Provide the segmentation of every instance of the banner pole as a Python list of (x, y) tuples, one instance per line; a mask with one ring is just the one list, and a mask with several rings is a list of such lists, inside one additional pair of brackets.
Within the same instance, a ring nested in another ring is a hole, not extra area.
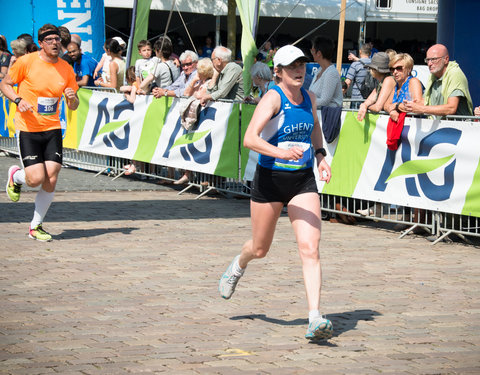
[(342, 0), (341, 3), (341, 10), (339, 24), (338, 40), (337, 47), (337, 59), (336, 64), (337, 70), (341, 76), (342, 61), (343, 55), (344, 30), (345, 26), (346, 1), (347, 0)]

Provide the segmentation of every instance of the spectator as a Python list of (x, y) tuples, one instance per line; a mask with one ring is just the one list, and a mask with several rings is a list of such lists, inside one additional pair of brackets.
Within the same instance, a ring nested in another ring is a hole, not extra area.
[(121, 54), (123, 55), (125, 51), (127, 46), (126, 43), (121, 37), (117, 36), (112, 38), (118, 42), (121, 49)]
[(61, 45), (61, 52), (59, 56), (64, 60), (67, 61), (73, 68), (73, 61), (71, 57), (69, 55), (67, 51), (67, 46), (70, 44), (71, 40), (71, 35), (69, 29), (64, 26), (59, 26), (58, 29), (60, 31)]
[(391, 72), (396, 83), (394, 90), (391, 93), (385, 105), (385, 110), (389, 113), (392, 120), (396, 122), (399, 118), (399, 114), (402, 112), (409, 112), (405, 106), (405, 101), (411, 101), (420, 102), (422, 99), (422, 85), (419, 79), (411, 75), (414, 63), (413, 59), (408, 53), (398, 53), (391, 59), (389, 64)]
[(16, 39), (10, 43), (11, 48), (14, 55), (17, 58), (26, 54), (27, 53), (26, 48), (27, 46), (27, 42), (23, 39)]
[(31, 42), (33, 43), (29, 43), (26, 48), (28, 54), (29, 53), (35, 52), (39, 50), (38, 46), (35, 43)]
[(28, 45), (35, 42), (34, 41), (32, 35), (31, 35), (27, 33), (24, 33), (17, 36), (17, 39), (24, 39)]
[(179, 59), (181, 64), (182, 71), (179, 77), (170, 85), (164, 88), (155, 88), (152, 92), (155, 97), (167, 96), (174, 97), (180, 97), (184, 95), (184, 91), (187, 86), (193, 79), (196, 75), (196, 72), (198, 60), (198, 55), (194, 52), (190, 50), (187, 50), (181, 54)]
[(96, 69), (95, 70), (93, 76), (95, 80), (98, 76), (101, 71), (101, 78), (105, 81), (107, 81), (109, 76), (109, 66), (112, 60), (111, 56), (110, 56), (106, 53), (105, 44), (103, 48), (105, 52), (102, 55), (101, 59), (97, 65)]
[(83, 54), (79, 44), (75, 42), (71, 42), (67, 47), (68, 54), (72, 59), (74, 63), (73, 67), (76, 77), (78, 87), (89, 86), (95, 86), (94, 81), (93, 74), (98, 63), (91, 57), (89, 55)]
[(147, 40), (142, 40), (137, 43), (138, 52), (142, 58), (137, 60), (135, 63), (135, 78), (139, 93), (144, 92), (146, 93), (150, 92), (150, 87), (146, 87), (144, 91), (140, 89), (141, 82), (150, 74), (154, 74), (153, 73), (155, 66), (155, 59), (152, 58), (152, 47), (151, 43)]
[(245, 101), (258, 104), (261, 99), (269, 89), (273, 87), (275, 84), (273, 80), (272, 73), (268, 65), (262, 62), (257, 62), (253, 64), (250, 70), (253, 85), (258, 88), (258, 97), (249, 96), (248, 98), (245, 98)]
[(110, 87), (114, 88), (118, 91), (123, 84), (124, 79), (125, 67), (125, 61), (121, 55), (122, 54), (122, 50), (117, 40), (111, 38), (106, 41), (105, 45), (105, 49), (107, 54), (112, 60), (109, 65), (109, 74), (106, 78), (106, 81), (102, 78), (96, 80), (95, 83), (96, 86), (106, 87)]
[(273, 59), (276, 49), (274, 49), (272, 42), (268, 39), (261, 47), (259, 51), (259, 55), (261, 55), (262, 59), (263, 62), (267, 64), (269, 68), (273, 69)]
[(198, 61), (197, 66), (196, 72), (194, 76), (188, 85), (186, 85), (183, 95), (186, 96), (195, 96), (196, 98), (201, 97), (205, 92), (206, 94), (207, 87), (214, 73), (214, 69), (213, 64), (210, 58), (203, 58)]
[(77, 43), (80, 47), (81, 48), (82, 41), (80, 36), (77, 34), (71, 34), (71, 42), (73, 42)]
[(213, 41), (211, 37), (209, 36), (208, 35), (205, 39), (205, 44), (201, 49), (200, 53), (200, 57), (204, 58), (205, 57), (211, 58), (211, 54), (212, 54), (214, 48), (213, 45)]
[(219, 46), (214, 49), (212, 56), (212, 61), (214, 68), (214, 74), (207, 88), (207, 92), (199, 97), (201, 104), (204, 105), (210, 100), (227, 99), (243, 101), (244, 93), (243, 85), (242, 68), (236, 63), (231, 61), (232, 57), (232, 51), (224, 46)]
[(457, 62), (449, 60), (449, 54), (447, 48), (441, 44), (436, 44), (428, 49), (425, 60), (431, 73), (425, 92), (424, 104), (419, 100), (408, 101), (405, 105), (405, 110), (409, 112), (433, 115), (437, 119), (450, 115), (471, 116), (473, 107), (472, 100), (469, 92), (467, 79)]
[[(134, 66), (130, 66), (126, 71), (126, 77), (127, 85), (123, 86), (120, 87), (120, 92), (124, 93), (124, 95), (128, 102), (132, 103), (133, 104), (135, 102), (136, 96), (139, 86), (136, 80), (136, 67)], [(130, 171), (130, 173), (126, 173), (127, 175), (136, 172), (134, 171)], [(130, 168), (124, 167), (128, 170)]]
[[(377, 82), (377, 86), (365, 101), (361, 104), (356, 118), (360, 121), (364, 120), (367, 110), (374, 112), (378, 112), (382, 110), (388, 98), (393, 91), (396, 84), (394, 78), (390, 75), (389, 64), (389, 55), (384, 52), (378, 52), (373, 56), (370, 64), (367, 64), (373, 77)], [(370, 216), (374, 215), (379, 216), (382, 214), (382, 203), (376, 203), (376, 204), (365, 209), (358, 209), (356, 212), (363, 216)]]
[(16, 39), (10, 43), (11, 48), (13, 53), (13, 56), (11, 56), (10, 61), (9, 67), (11, 67), (16, 60), (27, 53), (26, 49), (27, 45), (26, 41), (23, 39)]
[(39, 49), (37, 45), (33, 40), (33, 37), (29, 34), (25, 33), (20, 35), (16, 38), (19, 40), (24, 40), (26, 43), (26, 53), (30, 53), (38, 51)]
[(479, 106), (475, 108), (474, 111), (474, 116), (480, 117), (480, 106)]
[(351, 103), (351, 108), (358, 109), (361, 103), (364, 99), (360, 91), (360, 87), (364, 81), (367, 74), (367, 70), (365, 65), (371, 62), (370, 56), (371, 52), (371, 48), (369, 44), (364, 44), (360, 49), (359, 53), (360, 59), (352, 63), (347, 72), (345, 81), (348, 86), (351, 87), (351, 99), (358, 100)]
[(170, 58), (173, 51), (173, 47), (170, 38), (162, 36), (154, 43), (154, 48), (156, 55), (155, 61), (156, 65), (153, 74), (149, 74), (143, 81), (140, 86), (143, 90), (155, 80), (153, 87), (164, 88), (172, 84), (177, 79), (180, 74), (179, 69)]
[(8, 71), (9, 65), (10, 67), (10, 60), (12, 56), (8, 49), (7, 43), (5, 38), (2, 34), (2, 36), (0, 39), (0, 81), (4, 78)]
[[(198, 120), (198, 112), (200, 101), (196, 98), (206, 92), (207, 86), (210, 79), (212, 78), (214, 70), (212, 62), (210, 58), (203, 58), (195, 64), (196, 66), (196, 71), (191, 73), (184, 91), (182, 95), (190, 97), (189, 100), (181, 104), (180, 111), (183, 126), (188, 130), (190, 130)], [(172, 183), (178, 185), (188, 183), (190, 179), (192, 172), (188, 170), (184, 170), (182, 177)], [(186, 57), (182, 54), (180, 57), (181, 60)], [(193, 51), (185, 51), (185, 53), (192, 52)], [(169, 90), (169, 94), (174, 91)]]
[(332, 62), (334, 56), (335, 48), (333, 41), (330, 39), (322, 36), (318, 36), (314, 40), (312, 44), (311, 52), (315, 62), (319, 64), (320, 68), (308, 89), (316, 95), (316, 106), (320, 107), (324, 106), (329, 107), (342, 107), (343, 98), (341, 78), (338, 72)]
[(377, 86), (365, 101), (360, 105), (357, 117), (358, 121), (363, 121), (368, 109), (373, 112), (379, 112), (383, 109), (385, 104), (393, 90), (396, 84), (394, 78), (390, 75), (389, 62), (389, 56), (384, 52), (379, 52), (374, 55), (370, 64), (367, 64), (373, 77), (377, 82)]

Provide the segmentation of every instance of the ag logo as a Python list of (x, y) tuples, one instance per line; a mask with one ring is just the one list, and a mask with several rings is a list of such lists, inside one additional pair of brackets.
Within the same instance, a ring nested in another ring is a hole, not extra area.
[[(405, 177), (405, 185), (407, 192), (410, 196), (420, 197), (419, 188), (428, 199), (435, 201), (443, 201), (449, 199), (453, 189), (454, 183), (454, 175), (456, 160), (453, 154), (436, 159), (428, 158), (433, 147), (442, 144), (447, 144), (456, 145), (460, 139), (462, 133), (460, 130), (452, 128), (444, 128), (437, 130), (423, 138), (419, 144), (418, 154), (414, 156), (416, 160), (412, 160), (412, 153), (411, 146), (408, 140), (408, 133), (411, 126), (404, 126), (401, 137), (401, 143), (399, 147), (401, 153), (402, 164), (393, 170), (395, 159), (396, 151), (387, 150), (386, 157), (380, 175), (374, 188), (375, 191), (385, 191), (389, 181), (396, 178)], [(437, 185), (428, 177), (428, 173), (444, 166), (444, 184)]]
[[(174, 148), (179, 147), (182, 158), (186, 161), (190, 161), (192, 160), (198, 164), (209, 164), (213, 144), (212, 140), (211, 129), (199, 130), (192, 132), (187, 132), (181, 125), (180, 116), (176, 123), (175, 127), (170, 136), (162, 157), (167, 158), (169, 157), (170, 153)], [(201, 110), (198, 120), (198, 124), (196, 129), (200, 129), (202, 124), (205, 120), (210, 120), (215, 121), (217, 109), (213, 107), (206, 107)], [(194, 143), (204, 138), (205, 150), (202, 151), (195, 147)], [(178, 134), (182, 132), (180, 136)]]
[[(107, 108), (108, 98), (104, 98), (98, 105), (98, 114), (96, 120), (89, 143), (91, 146), (96, 138), (103, 134), (103, 142), (108, 147), (113, 147), (113, 145), (120, 150), (124, 150), (128, 148), (130, 129), (129, 120), (114, 121), (110, 122), (110, 113)], [(126, 110), (134, 111), (134, 107), (132, 103), (129, 102), (125, 99), (114, 107), (112, 120), (118, 120), (122, 112)], [(123, 127), (124, 131), (124, 137), (122, 138), (118, 137), (114, 132), (116, 130)], [(105, 124), (100, 129), (100, 126), (103, 122), (105, 116)]]

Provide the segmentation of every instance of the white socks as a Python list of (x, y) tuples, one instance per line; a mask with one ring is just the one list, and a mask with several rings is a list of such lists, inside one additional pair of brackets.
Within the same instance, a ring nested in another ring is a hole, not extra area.
[[(47, 192), (41, 187), (36, 196), (35, 203), (35, 209), (33, 218), (31, 222), (30, 228), (32, 229), (41, 224), (47, 212), (54, 197), (54, 192)], [(14, 175), (15, 176), (20, 173), (20, 171)]]
[(13, 179), (14, 183), (22, 185), (26, 183), (25, 178), (25, 170), (23, 169), (19, 169), (21, 170), (17, 170), (13, 175)]
[(314, 320), (322, 317), (319, 311), (320, 310), (313, 310), (309, 311), (309, 323), (310, 323)]
[(233, 268), (233, 273), (237, 276), (242, 276), (245, 270), (245, 268), (241, 268), (239, 264), (239, 256), (234, 263)]

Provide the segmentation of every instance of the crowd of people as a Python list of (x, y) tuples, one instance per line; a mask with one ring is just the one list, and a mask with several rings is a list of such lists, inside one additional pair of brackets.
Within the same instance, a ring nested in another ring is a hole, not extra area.
[[(439, 43), (426, 50), (425, 61), (432, 75), (426, 87), (412, 75), (413, 59), (408, 53), (373, 51), (367, 43), (361, 47), (359, 57), (351, 54), (352, 63), (343, 82), (333, 63), (335, 45), (331, 39), (323, 36), (316, 37), (311, 44), (311, 58), (297, 47), (290, 45), (274, 48), (268, 41), (261, 46), (257, 60), (251, 69), (254, 94), (246, 98), (241, 66), (234, 61), (231, 50), (222, 46), (213, 47), (211, 40), (207, 40), (200, 57), (195, 51), (185, 50), (177, 57), (170, 38), (162, 36), (152, 44), (147, 40), (140, 41), (137, 46), (141, 58), (132, 66), (127, 66), (123, 56), (126, 44), (120, 37), (108, 38), (104, 44), (105, 53), (98, 63), (82, 51), (80, 37), (70, 34), (66, 28), (47, 24), (38, 30), (38, 46), (23, 35), (11, 43), (13, 54), (9, 53), (5, 38), (0, 38), (1, 63), (0, 90), (6, 98), (17, 106), (15, 121), (21, 165), (9, 168), (6, 191), (10, 200), (18, 202), (23, 184), (40, 187), (35, 200), (34, 215), (29, 227), (29, 237), (41, 241), (51, 241), (52, 237), (43, 227), (43, 221), (53, 199), (56, 184), (62, 163), (62, 138), (58, 104), (64, 94), (68, 108), (74, 110), (79, 106), (78, 88), (93, 86), (113, 89), (124, 93), (126, 100), (134, 103), (138, 95), (152, 95), (156, 99), (164, 97), (188, 97), (180, 110), (181, 122), (187, 133), (196, 124), (199, 107), (220, 99), (251, 102), (258, 104), (244, 136), (244, 146), (257, 152), (259, 156), (251, 192), (252, 237), (243, 246), (220, 279), (218, 289), (223, 299), (231, 298), (249, 262), (266, 256), (272, 243), (276, 224), (285, 205), (295, 234), (302, 266), (309, 316), (309, 322), (305, 336), (309, 340), (327, 339), (333, 335), (332, 322), (320, 313), (321, 268), (319, 250), (321, 231), (321, 208), (314, 169), (318, 171), (319, 179), (329, 183), (332, 171), (327, 161), (317, 108), (321, 109), (323, 127), (333, 127), (331, 134), (335, 137), (334, 127), (339, 123), (345, 94), (351, 91), (352, 107), (358, 109), (357, 119), (362, 122), (368, 112), (388, 111), (393, 128), (388, 131), (387, 147), (394, 153), (401, 137), (401, 124), (407, 113), (417, 113), (441, 118), (447, 115), (473, 115), (473, 107), (467, 80), (456, 61), (450, 61), (447, 48)], [(319, 64), (319, 68), (312, 80), (305, 83), (306, 63), (312, 60)], [(186, 170), (176, 184), (188, 182), (192, 172)], [(129, 173), (134, 173), (136, 161), (126, 167)]]

